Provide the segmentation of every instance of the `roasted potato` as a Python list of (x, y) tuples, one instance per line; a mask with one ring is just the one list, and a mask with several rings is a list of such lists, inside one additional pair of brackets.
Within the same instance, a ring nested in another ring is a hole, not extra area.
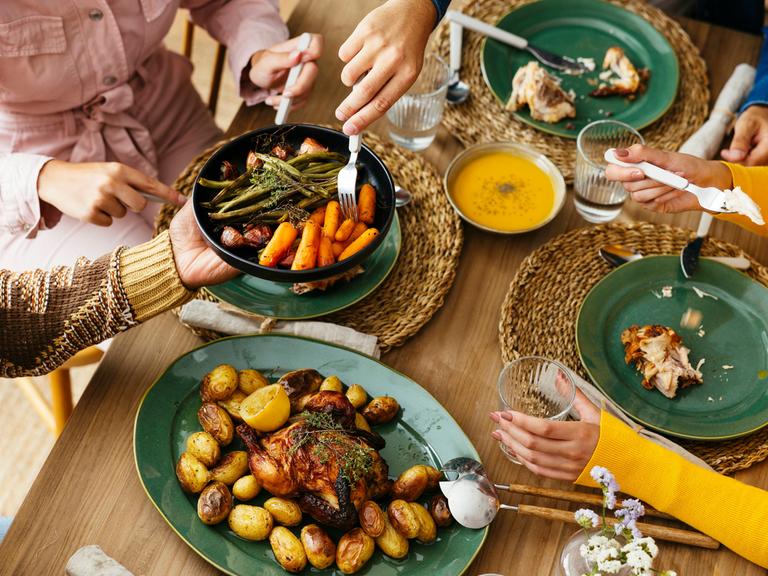
[(227, 518), (231, 511), (233, 503), (231, 493), (226, 485), (218, 481), (214, 481), (207, 485), (200, 495), (197, 505), (197, 512), (198, 516), (202, 522), (209, 525), (218, 524)]
[(453, 520), (448, 504), (447, 498), (441, 494), (437, 494), (430, 500), (429, 507), (429, 512), (437, 526), (444, 527), (450, 526)]
[(345, 574), (353, 574), (360, 570), (371, 558), (375, 549), (374, 540), (360, 528), (355, 528), (343, 535), (339, 541), (336, 553), (336, 563), (339, 569)]
[(287, 526), (296, 526), (300, 524), (302, 519), (302, 512), (299, 506), (295, 501), (279, 497), (272, 497), (265, 501), (263, 505), (272, 515), (275, 521), (280, 524)]
[(358, 412), (356, 412), (355, 417), (355, 424), (356, 428), (364, 430), (368, 432), (372, 431), (368, 423), (364, 417)]
[(442, 479), (442, 472), (433, 467), (429, 465), (423, 465), (427, 474), (428, 478), (427, 490), (433, 490), (437, 488), (440, 480)]
[(387, 396), (373, 398), (361, 411), (362, 414), (371, 425), (378, 425), (386, 423), (395, 418), (400, 408), (399, 404), (394, 398)]
[(390, 522), (395, 529), (406, 538), (411, 539), (418, 537), (420, 527), (418, 518), (409, 503), (401, 499), (396, 499), (391, 502), (387, 509), (387, 514)]
[(203, 402), (213, 402), (227, 398), (238, 388), (238, 374), (234, 367), (227, 364), (223, 364), (216, 367), (204, 377), (200, 387), (200, 394)]
[(285, 570), (295, 573), (302, 571), (306, 567), (307, 561), (307, 556), (301, 543), (297, 537), (289, 530), (281, 525), (273, 528), (269, 536), (269, 541), (273, 552), (278, 562)]
[(347, 390), (346, 395), (349, 400), (356, 409), (360, 409), (366, 404), (368, 396), (366, 392), (363, 387), (358, 384), (352, 384)]
[(429, 511), (417, 501), (409, 504), (413, 510), (419, 523), (419, 530), (416, 539), (420, 542), (426, 544), (434, 542), (437, 536), (437, 526)]
[(337, 376), (333, 375), (325, 378), (322, 382), (320, 386), (319, 391), (331, 391), (343, 393), (343, 385), (341, 381)]
[(262, 487), (259, 481), (251, 474), (248, 474), (238, 479), (233, 485), (232, 490), (233, 495), (239, 500), (246, 501), (253, 499), (258, 495)]
[(255, 541), (260, 541), (266, 539), (269, 535), (273, 528), (273, 520), (271, 514), (265, 509), (261, 507), (243, 504), (239, 504), (234, 507), (229, 515), (228, 522), (230, 528), (239, 536), (245, 539)]
[(383, 533), (385, 526), (385, 518), (386, 514), (381, 509), (377, 503), (371, 500), (366, 500), (361, 506), (359, 512), (359, 519), (361, 528), (371, 537), (375, 538), (379, 536)]
[(213, 436), (213, 437), (220, 445), (225, 446), (231, 442), (234, 436), (234, 426), (231, 418), (227, 412), (216, 403), (208, 402), (202, 404), (198, 412), (198, 419), (204, 430)]
[(213, 436), (210, 433), (203, 431), (192, 433), (187, 439), (186, 446), (186, 452), (194, 456), (207, 467), (211, 467), (215, 465), (221, 456), (221, 450), (219, 445)]
[[(297, 401), (301, 398), (318, 391), (323, 380), (322, 374), (313, 369), (301, 369), (286, 373), (276, 382), (283, 387), (288, 395), (291, 402), (292, 413), (300, 412), (301, 410), (297, 405)], [(307, 397), (301, 402), (306, 403)]]
[(398, 477), (393, 486), (392, 491), (392, 497), (395, 499), (401, 499), (410, 502), (417, 500), (428, 487), (430, 480), (425, 466), (421, 465), (416, 465), (406, 470)]
[(332, 565), (336, 557), (336, 545), (327, 533), (316, 524), (310, 524), (303, 527), (300, 534), (300, 539), (303, 546), (309, 562), (313, 567), (320, 569), (324, 569)]
[(210, 478), (210, 473), (204, 464), (192, 454), (185, 452), (180, 457), (176, 467), (176, 474), (182, 488), (186, 493), (197, 493), (201, 492), (208, 482)]
[(235, 420), (242, 421), (242, 417), (240, 415), (240, 406), (242, 402), (247, 396), (242, 390), (236, 389), (228, 398), (218, 401), (218, 405), (225, 409), (230, 416)]
[(236, 481), (248, 473), (249, 469), (247, 452), (243, 451), (233, 451), (224, 456), (216, 467), (210, 470), (210, 476), (211, 480), (219, 481), (229, 486), (233, 485)]
[(246, 369), (238, 372), (238, 387), (245, 395), (249, 395), (257, 389), (269, 385), (269, 381), (258, 370), (250, 369)]
[(374, 540), (384, 554), (393, 558), (398, 559), (405, 557), (408, 553), (409, 549), (409, 541), (393, 527), (389, 520), (385, 514), (385, 528), (381, 535)]

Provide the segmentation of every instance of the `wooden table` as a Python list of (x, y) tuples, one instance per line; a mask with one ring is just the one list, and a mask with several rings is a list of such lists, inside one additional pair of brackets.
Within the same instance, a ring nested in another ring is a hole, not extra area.
[[(87, 544), (98, 544), (136, 574), (191, 576), (216, 572), (191, 550), (167, 526), (144, 493), (134, 467), (132, 436), (134, 416), (144, 391), (173, 359), (201, 343), (169, 313), (116, 338), (30, 491), (0, 549), (0, 574), (49, 575), (62, 574), (66, 561), (77, 548)], [(423, 385), (451, 412), (476, 445), (491, 475), (498, 480), (565, 487), (563, 483), (542, 480), (505, 460), (488, 433), (493, 429), (486, 415), (495, 405), (494, 381), (501, 366), (497, 329), (500, 307), (507, 288), (523, 258), (553, 236), (584, 224), (569, 199), (558, 218), (541, 231), (517, 237), (503, 238), (465, 227), (464, 252), (455, 282), (443, 308), (419, 334), (402, 347), (386, 355), (383, 360)], [(494, 524), (486, 544), (469, 573), (498, 572), (510, 576), (556, 575), (560, 548), (573, 530), (571, 526), (502, 513)], [(375, 1), (327, 0), (321, 3), (302, 0), (289, 22), (294, 34), (306, 30), (325, 33), (326, 49), (321, 64), (323, 70), (310, 105), (291, 119), (332, 123), (334, 108), (346, 91), (337, 80), (340, 65), (335, 55), (340, 44)], [(708, 62), (712, 92), (716, 95), (737, 63), (757, 61), (761, 39), (686, 19), (684, 25)], [(767, 573), (727, 550), (705, 551), (664, 543), (660, 566), (674, 568), (681, 574), (750, 576)], [(768, 263), (768, 243), (729, 224), (715, 222), (712, 234), (740, 244), (763, 263)], [(442, 171), (462, 146), (443, 130), (425, 156)], [(231, 135), (272, 122), (273, 112), (262, 107), (241, 110), (230, 129)], [(742, 481), (768, 489), (768, 461), (735, 475)], [(631, 209), (623, 216), (695, 227), (696, 216), (657, 217)], [(544, 506), (556, 503), (539, 500)]]

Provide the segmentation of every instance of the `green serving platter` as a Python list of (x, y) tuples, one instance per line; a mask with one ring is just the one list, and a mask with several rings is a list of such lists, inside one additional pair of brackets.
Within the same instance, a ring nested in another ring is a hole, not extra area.
[[(139, 407), (134, 429), (134, 454), (139, 477), (149, 497), (168, 524), (192, 549), (217, 568), (230, 575), (282, 576), (287, 573), (277, 564), (267, 541), (253, 542), (242, 539), (229, 530), (226, 522), (215, 526), (204, 525), (196, 515), (196, 497), (182, 492), (175, 475), (175, 464), (185, 447), (186, 437), (201, 429), (196, 414), (200, 405), (199, 382), (203, 375), (221, 363), (229, 363), (238, 368), (256, 368), (275, 379), (288, 370), (311, 367), (326, 375), (337, 374), (344, 382), (361, 384), (371, 396), (388, 395), (397, 398), (403, 410), (397, 419), (376, 429), (388, 443), (381, 453), (388, 463), (393, 477), (416, 463), (427, 463), (437, 467), (451, 458), (465, 455), (479, 460), (478, 453), (460, 427), (434, 397), (413, 381), (376, 360), (352, 350), (314, 340), (284, 335), (252, 335), (220, 339), (193, 350), (175, 360), (148, 390)], [(455, 524), (439, 531), (437, 541), (430, 545), (412, 544), (408, 556), (401, 560), (393, 560), (376, 551), (371, 561), (358, 573), (370, 576), (419, 575), (459, 575), (465, 572), (484, 543), (488, 529), (472, 530)], [(341, 572), (333, 569), (319, 570), (309, 567), (302, 573), (341, 576)], [(237, 438), (225, 451), (245, 449)], [(261, 493), (253, 503), (260, 504), (267, 496)], [(338, 531), (328, 530), (336, 541), (340, 535)]]
[[(673, 436), (702, 440), (715, 440), (743, 436), (768, 424), (768, 289), (745, 275), (722, 264), (702, 259), (698, 270), (690, 280), (683, 277), (678, 256), (651, 256), (626, 264), (611, 272), (591, 289), (580, 309), (576, 327), (576, 340), (582, 363), (596, 385), (628, 415), (648, 427)], [(675, 329), (691, 352), (690, 359), (694, 367), (702, 359), (703, 384), (679, 390), (675, 398), (669, 399), (656, 390), (645, 390), (641, 384), (642, 378), (635, 368), (626, 364), (620, 335), (623, 330), (633, 325), (659, 324)], [(689, 308), (701, 312), (703, 317), (700, 327), (681, 328), (681, 318)], [(664, 297), (663, 287), (672, 287), (671, 297)]]
[[(578, 76), (570, 75), (545, 67), (547, 71), (562, 79), (562, 88), (575, 93), (576, 118), (566, 118), (554, 125), (532, 119), (527, 107), (513, 114), (521, 121), (545, 132), (574, 139), (582, 127), (591, 122), (610, 117), (640, 129), (659, 119), (673, 104), (678, 89), (679, 67), (675, 52), (665, 37), (643, 18), (619, 7), (599, 0), (540, 0), (515, 9), (503, 17), (496, 25), (500, 28), (528, 39), (532, 45), (562, 55), (595, 59), (596, 69)], [(646, 91), (633, 100), (620, 96), (597, 98), (588, 95), (597, 86), (589, 84), (587, 79), (598, 79), (606, 49), (612, 46), (620, 46), (637, 68), (649, 68), (650, 76)], [(535, 59), (529, 52), (518, 50), (492, 39), (484, 41), (481, 63), (484, 79), (494, 94), (504, 106), (512, 92), (512, 79), (518, 68)]]
[(294, 294), (290, 289), (292, 284), (274, 282), (245, 274), (223, 284), (206, 288), (208, 292), (222, 301), (248, 312), (278, 319), (293, 320), (312, 318), (328, 314), (345, 308), (359, 301), (371, 293), (382, 284), (394, 267), (401, 248), (401, 228), (396, 214), (386, 237), (378, 249), (362, 263), (365, 272), (347, 282), (342, 282), (324, 291), (316, 291), (301, 295)]

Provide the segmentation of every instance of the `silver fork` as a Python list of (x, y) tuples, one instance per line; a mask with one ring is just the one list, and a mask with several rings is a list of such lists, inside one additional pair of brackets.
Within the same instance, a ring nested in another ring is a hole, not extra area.
[(357, 170), (356, 163), (358, 155), (362, 145), (362, 135), (358, 134), (349, 137), (349, 148), (350, 156), (347, 164), (342, 168), (337, 177), (337, 185), (339, 201), (344, 217), (357, 221), (356, 184), (357, 176)]

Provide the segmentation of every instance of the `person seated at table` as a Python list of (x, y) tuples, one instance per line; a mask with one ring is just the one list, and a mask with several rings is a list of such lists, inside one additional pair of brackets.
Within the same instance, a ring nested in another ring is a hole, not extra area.
[(493, 438), (501, 442), (531, 471), (541, 476), (569, 481), (586, 486), (597, 486), (589, 473), (595, 465), (605, 467), (613, 473), (622, 491), (647, 503), (657, 509), (670, 514), (722, 543), (733, 551), (764, 568), (768, 568), (768, 539), (764, 530), (768, 516), (768, 492), (698, 466), (671, 451), (640, 436), (628, 426), (605, 411), (600, 411), (578, 389), (574, 407), (580, 415), (580, 421), (550, 421), (511, 411), (491, 413), (490, 417), (499, 426), (492, 434)]
[(222, 135), (191, 83), (191, 63), (184, 57), (166, 50), (162, 43), (180, 6), (189, 9), (191, 18), (227, 46), (229, 63), (246, 105), (263, 101), (278, 106), (288, 69), (303, 59), (306, 63), (296, 84), (291, 89), (294, 107), (303, 104), (319, 71), (315, 63), (322, 49), (322, 37), (314, 35), (309, 49), (300, 54), (280, 17), (278, 0), (122, 0), (98, 4), (31, 1), (0, 4), (0, 231), (0, 267), (16, 270), (65, 264), (82, 255), (93, 259), (119, 245), (134, 245), (150, 239), (157, 205), (148, 203), (141, 192), (179, 205), (179, 194), (168, 186), (196, 154), (219, 140)]
[(41, 375), (53, 370), (77, 352), (190, 300), (199, 287), (225, 282), (239, 273), (217, 257), (201, 236), (190, 202), (181, 209), (171, 222), (169, 229), (148, 242), (132, 247), (121, 247), (92, 261), (80, 257), (72, 267), (57, 267), (49, 272), (34, 270), (18, 273), (0, 269), (0, 377), (17, 377), (25, 375)]

